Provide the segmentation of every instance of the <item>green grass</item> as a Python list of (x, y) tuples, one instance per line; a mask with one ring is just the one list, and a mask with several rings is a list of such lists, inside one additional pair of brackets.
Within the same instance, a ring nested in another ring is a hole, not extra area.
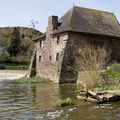
[(91, 90), (94, 92), (102, 92), (108, 90), (108, 88), (104, 87), (96, 87)]
[(79, 83), (77, 84), (76, 85), (76, 91), (79, 91), (84, 89), (84, 88), (83, 84)]
[(29, 63), (19, 62), (6, 62), (1, 64), (4, 66), (4, 69), (11, 70), (28, 70), (29, 66)]
[(104, 74), (109, 78), (116, 78), (120, 79), (120, 72), (118, 71), (114, 71), (110, 69), (111, 70), (106, 70)]
[(13, 70), (27, 70), (29, 67), (30, 62), (30, 58), (29, 58), (26, 56), (21, 55), (14, 57), (6, 56), (2, 55), (1, 57), (0, 55), (0, 64), (4, 65), (4, 69)]
[(30, 67), (27, 65), (21, 65), (17, 64), (19, 65), (15, 64), (13, 65), (5, 65), (5, 69), (12, 70), (26, 70)]
[(106, 77), (111, 79), (111, 78), (115, 79), (114, 78), (120, 79), (120, 64), (116, 63), (116, 64), (111, 65), (110, 69), (106, 70), (104, 73), (105, 76), (106, 74)]
[(103, 92), (109, 90), (116, 90), (120, 89), (120, 84), (116, 85), (111, 85), (103, 87), (96, 87), (91, 90), (94, 92)]
[(111, 69), (114, 71), (119, 71), (120, 73), (120, 63), (116, 63), (112, 65), (111, 64)]
[(70, 106), (73, 105), (73, 102), (71, 98), (69, 97), (63, 100), (61, 100), (61, 99), (57, 101), (57, 106), (60, 107)]
[(16, 83), (27, 83), (31, 84), (42, 83), (46, 83), (53, 82), (49, 79), (44, 77), (39, 77), (25, 78), (25, 77), (18, 80), (16, 80)]

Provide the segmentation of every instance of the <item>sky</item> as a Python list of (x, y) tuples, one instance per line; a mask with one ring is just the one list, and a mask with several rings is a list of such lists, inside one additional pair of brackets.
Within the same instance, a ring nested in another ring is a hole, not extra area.
[(59, 18), (66, 12), (71, 8), (73, 7), (73, 2), (75, 6), (77, 6), (89, 8), (101, 10), (110, 12), (114, 13), (119, 21), (120, 23), (120, 0), (0, 0), (0, 27), (13, 26), (19, 26), (28, 27), (32, 27), (31, 21), (35, 21), (39, 22), (35, 24), (35, 28), (40, 31), (43, 32), (47, 31), (46, 30), (48, 19), (49, 16), (54, 15), (59, 16)]

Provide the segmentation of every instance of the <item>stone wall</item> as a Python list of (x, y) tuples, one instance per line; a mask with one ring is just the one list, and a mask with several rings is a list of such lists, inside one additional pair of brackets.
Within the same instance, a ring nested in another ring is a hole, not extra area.
[[(42, 38), (43, 44), (41, 48), (40, 45), (40, 40), (36, 42), (35, 47), (36, 45), (36, 74), (37, 76), (46, 77), (58, 83), (59, 81), (59, 76), (61, 68), (62, 60), (64, 54), (64, 50), (66, 45), (66, 42), (68, 38), (68, 35), (66, 34), (61, 34), (59, 38), (59, 43), (57, 43), (58, 36), (53, 36), (55, 37), (51, 36), (52, 37), (48, 40), (47, 38), (43, 39)], [(56, 56), (59, 52), (59, 57), (57, 62), (56, 60)], [(39, 61), (39, 56), (42, 56), (41, 61)]]
[[(65, 51), (63, 62), (61, 70), (60, 79), (60, 83), (64, 83), (68, 82), (67, 83), (71, 82), (75, 83), (77, 81), (81, 80), (80, 70), (79, 72), (76, 68), (77, 67), (76, 64), (76, 60), (75, 62), (76, 55), (77, 53), (84, 44), (89, 43), (96, 46), (100, 46), (105, 45), (107, 49), (108, 48), (112, 50), (112, 56), (113, 54), (112, 59), (113, 57), (115, 61), (120, 58), (120, 53), (119, 55), (120, 49), (119, 51), (120, 40), (117, 38), (105, 36), (99, 35), (88, 34), (80, 33), (69, 33), (68, 42), (67, 40)], [(113, 62), (113, 59), (112, 60)]]
[(113, 39), (112, 37), (111, 43), (111, 47), (113, 51), (113, 61), (114, 59), (116, 63), (116, 60), (119, 64), (120, 62), (120, 38)]

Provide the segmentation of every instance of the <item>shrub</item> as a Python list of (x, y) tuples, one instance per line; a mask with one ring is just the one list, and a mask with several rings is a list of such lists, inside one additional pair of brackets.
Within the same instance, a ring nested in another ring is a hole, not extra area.
[(20, 62), (29, 63), (30, 62), (30, 58), (27, 56), (21, 55), (19, 55), (15, 57), (11, 57), (11, 62)]
[(10, 57), (3, 54), (4, 55), (0, 55), (0, 62), (3, 63), (9, 61)]
[(101, 70), (105, 67), (108, 62), (110, 54), (110, 52), (106, 50), (105, 46), (99, 47), (101, 46), (94, 46), (90, 44), (86, 43), (80, 50), (80, 52), (79, 50), (76, 58), (77, 63), (76, 67), (77, 65), (79, 72), (81, 69), (84, 73), (84, 77), (85, 76), (82, 80), (82, 81), (84, 85), (85, 90), (88, 91), (88, 89), (90, 89), (96, 86), (100, 83), (102, 79), (100, 74)]

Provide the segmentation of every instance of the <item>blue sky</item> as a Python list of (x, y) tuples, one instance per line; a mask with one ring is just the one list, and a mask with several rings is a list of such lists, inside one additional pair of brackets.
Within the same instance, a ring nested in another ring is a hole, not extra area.
[(46, 30), (48, 16), (55, 15), (56, 15), (60, 17), (68, 10), (73, 6), (73, 3), (77, 6), (91, 8), (98, 9), (111, 12), (115, 12), (114, 13), (120, 22), (120, 0), (0, 0), (0, 27), (9, 26), (24, 26), (29, 27), (31, 26), (31, 22), (30, 21), (34, 19), (36, 22), (37, 20), (39, 24), (36, 24), (36, 29), (37, 29), (43, 32)]

